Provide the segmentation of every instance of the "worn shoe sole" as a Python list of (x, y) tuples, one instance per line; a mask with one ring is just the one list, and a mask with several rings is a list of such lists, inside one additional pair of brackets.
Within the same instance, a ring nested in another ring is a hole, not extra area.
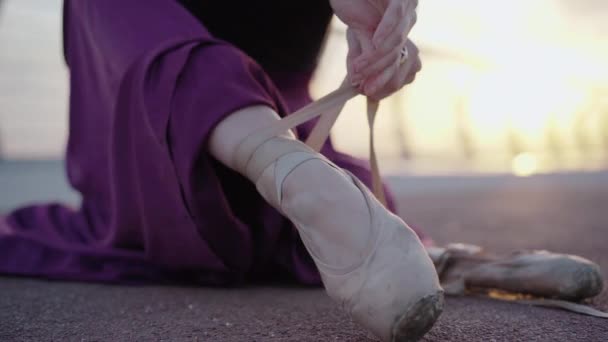
[(417, 341), (425, 335), (432, 327), (443, 311), (444, 303), (444, 294), (442, 291), (435, 294), (426, 296), (422, 298), (397, 319), (392, 328), (392, 342), (412, 342)]

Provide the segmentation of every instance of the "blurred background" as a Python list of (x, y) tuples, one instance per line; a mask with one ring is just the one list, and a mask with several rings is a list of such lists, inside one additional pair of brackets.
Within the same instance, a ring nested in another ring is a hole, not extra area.
[[(517, 0), (503, 1), (481, 0), (427, 0), (420, 3), (418, 23), (411, 36), (421, 49), (423, 68), (414, 84), (382, 103), (377, 125), (377, 146), (383, 172), (391, 174), (478, 174), (497, 173), (524, 176), (539, 173), (603, 169), (608, 166), (608, 43), (608, 2), (600, 0)], [(67, 111), (68, 80), (61, 49), (61, 0), (0, 0), (0, 156), (5, 160), (61, 160), (66, 142), (68, 129)], [(335, 19), (312, 88), (314, 96), (320, 96), (336, 88), (346, 72), (344, 64), (346, 49), (343, 25)], [(333, 138), (340, 149), (359, 156), (366, 156), (368, 143), (363, 101), (359, 99), (349, 104), (334, 129)]]

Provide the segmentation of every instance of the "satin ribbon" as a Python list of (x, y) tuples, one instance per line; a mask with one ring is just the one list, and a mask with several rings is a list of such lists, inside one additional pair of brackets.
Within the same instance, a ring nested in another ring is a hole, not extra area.
[[(355, 97), (358, 93), (354, 87), (348, 84), (345, 79), (340, 88), (322, 98), (295, 112), (281, 121), (287, 121), (290, 117), (301, 118), (309, 118), (305, 121), (320, 115), (319, 120), (309, 136), (305, 143), (314, 150), (319, 152), (327, 139), (333, 126), (347, 101)], [(376, 152), (374, 142), (374, 125), (377, 112), (379, 106), (379, 102), (367, 98), (367, 115), (369, 130), (369, 159), (371, 168), (372, 180), (372, 191), (375, 196), (383, 205), (387, 205), (386, 199), (380, 175)], [(302, 119), (291, 119), (295, 122), (299, 122)]]
[[(305, 143), (318, 153), (329, 136), (330, 132), (346, 102), (358, 95), (358, 91), (345, 80), (338, 89), (284, 118), (276, 125), (270, 127), (262, 139), (266, 139), (286, 131), (300, 124), (316, 117), (320, 117)], [(367, 98), (367, 115), (369, 130), (369, 156), (372, 178), (372, 191), (377, 199), (386, 207), (386, 200), (381, 180), (374, 143), (374, 125), (379, 103)], [(530, 299), (526, 300), (516, 299), (507, 300), (523, 304), (556, 308), (591, 316), (602, 318), (608, 318), (608, 314), (585, 305), (560, 300), (548, 299)]]

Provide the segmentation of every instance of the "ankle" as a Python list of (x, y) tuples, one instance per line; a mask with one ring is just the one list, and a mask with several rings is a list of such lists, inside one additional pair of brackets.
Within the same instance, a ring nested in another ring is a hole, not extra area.
[(290, 217), (300, 222), (305, 222), (309, 224), (313, 224), (321, 220), (331, 212), (332, 208), (335, 208), (340, 203), (340, 199), (335, 194), (316, 184), (310, 184), (304, 189), (297, 190), (304, 182), (298, 182), (301, 184), (292, 184), (292, 186), (284, 185), (283, 190), (283, 196), (281, 206), (281, 210)]
[(281, 206), (283, 211), (302, 221), (312, 223), (316, 223), (325, 218), (331, 213), (336, 211), (352, 200), (352, 192), (346, 191), (350, 185), (342, 176), (336, 174), (336, 170), (323, 161), (316, 159), (312, 159), (301, 164), (288, 175), (283, 183), (282, 192), (283, 196)]

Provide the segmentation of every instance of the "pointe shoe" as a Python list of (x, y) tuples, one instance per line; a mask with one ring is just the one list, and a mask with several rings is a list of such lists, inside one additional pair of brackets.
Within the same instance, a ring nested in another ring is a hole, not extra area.
[(578, 301), (598, 295), (602, 291), (603, 282), (599, 266), (592, 262), (579, 256), (541, 251), (521, 251), (505, 257), (495, 256), (483, 251), (479, 246), (464, 244), (451, 244), (443, 248), (433, 247), (428, 249), (429, 254), (435, 264), (441, 280), (449, 291), (458, 294), (468, 289), (486, 290), (493, 289), (501, 290), (506, 292), (531, 295), (546, 298), (552, 298), (571, 301)]
[[(312, 109), (306, 108), (280, 121), (276, 125), (250, 135), (238, 147), (235, 159), (238, 170), (252, 180), (264, 198), (293, 222), (297, 229), (305, 246), (316, 264), (329, 297), (338, 303), (352, 318), (384, 341), (416, 341), (431, 328), (443, 310), (443, 293), (434, 266), (424, 247), (414, 232), (398, 217), (389, 212), (354, 175), (340, 168), (307, 146), (293, 139), (278, 137), (280, 133), (312, 117), (311, 112), (321, 113), (336, 104), (323, 98)], [(282, 202), (282, 189), (285, 178), (300, 165), (313, 159), (321, 160), (337, 170), (351, 181), (364, 197), (371, 221), (363, 223), (361, 227), (344, 227), (344, 234), (366, 234), (371, 237), (364, 250), (357, 254), (361, 256), (346, 267), (336, 267), (318, 256), (338, 251), (320, 251), (320, 247), (312, 237), (316, 227), (310, 227), (294, 218), (289, 216), (287, 212), (294, 209), (285, 207)]]
[(482, 293), (496, 299), (509, 301), (522, 304), (554, 308), (605, 319), (608, 319), (608, 314), (585, 304), (574, 303), (597, 295), (602, 291), (603, 281), (598, 265), (586, 259), (577, 256), (543, 251), (521, 251), (506, 257), (493, 256), (483, 251), (481, 247), (467, 244), (450, 244), (444, 248), (428, 246), (427, 251), (435, 265), (447, 295), (463, 295), (469, 293)]

